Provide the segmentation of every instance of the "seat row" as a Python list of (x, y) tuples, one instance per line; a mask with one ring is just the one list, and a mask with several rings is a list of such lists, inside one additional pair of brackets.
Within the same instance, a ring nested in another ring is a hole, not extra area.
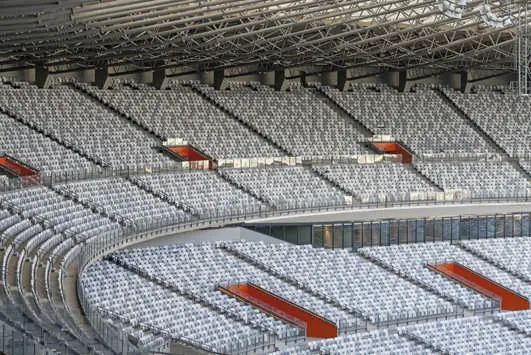
[(287, 324), (274, 319), (252, 307), (228, 296), (218, 290), (219, 286), (226, 287), (237, 284), (244, 284), (251, 282), (277, 295), (317, 314), (333, 322), (345, 331), (355, 328), (359, 322), (355, 317), (265, 272), (212, 244), (183, 245), (136, 249), (113, 254), (111, 260), (150, 278), (201, 300), (212, 307), (228, 313), (244, 322), (261, 328), (282, 339), (299, 336), (300, 331)]
[(230, 243), (226, 247), (233, 252), (262, 265), (275, 274), (287, 279), (321, 298), (361, 316), (374, 323), (383, 324), (424, 318), (424, 319), (451, 314), (456, 311), (455, 306), (448, 302), (405, 280), (346, 250), (328, 250), (314, 248), (310, 246), (296, 246), (285, 244), (272, 244), (256, 243), (243, 241)]
[(433, 243), (425, 243), (394, 245), (387, 247), (370, 247), (358, 249), (359, 253), (405, 277), (410, 279), (442, 296), (446, 297), (471, 310), (480, 310), (498, 306), (488, 299), (466, 287), (427, 268), (427, 265), (458, 263), (482, 275), (499, 284), (527, 297), (531, 297), (531, 286), (518, 278), (471, 254), (462, 249), (447, 242), (437, 242)]

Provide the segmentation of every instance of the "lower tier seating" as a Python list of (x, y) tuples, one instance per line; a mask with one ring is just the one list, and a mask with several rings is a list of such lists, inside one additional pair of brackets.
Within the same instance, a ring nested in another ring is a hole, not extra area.
[(527, 336), (531, 336), (531, 310), (527, 310), (525, 311), (505, 312), (496, 314), (494, 317), (496, 320), (507, 325), (507, 326), (526, 334)]
[(354, 353), (359, 354), (400, 354), (423, 355), (435, 354), (435, 352), (420, 344), (406, 338), (393, 331), (386, 329), (381, 330), (375, 330), (358, 334), (345, 335), (332, 339), (313, 341), (305, 345), (301, 345), (289, 348), (277, 352), (272, 355), (310, 355), (315, 354), (332, 355), (349, 355)]
[(479, 317), (467, 317), (462, 318), (425, 323), (401, 329), (400, 332), (412, 338), (429, 345), (437, 351), (442, 353), (457, 354), (527, 354), (531, 348), (531, 338), (527, 337), (520, 333), (512, 330), (497, 322)]
[(219, 308), (246, 323), (252, 324), (267, 330), (281, 339), (297, 336), (298, 331), (292, 327), (267, 316), (263, 313), (216, 290), (218, 286), (228, 287), (234, 284), (243, 284), (251, 282), (283, 298), (309, 310), (333, 322), (344, 331), (356, 327), (358, 320), (350, 314), (324, 302), (317, 298), (285, 282), (278, 279), (264, 271), (211, 244), (195, 245), (191, 244), (183, 246), (171, 246), (137, 249), (114, 254), (110, 259), (116, 262), (149, 277), (158, 282), (172, 287), (184, 293), (199, 299), (215, 308)]
[(504, 269), (526, 281), (531, 282), (531, 238), (527, 237), (520, 237), (516, 238), (506, 238), (482, 240), (477, 240), (463, 241), (461, 244), (464, 248), (485, 259), (503, 269)]
[(158, 331), (162, 330), (176, 340), (188, 341), (202, 346), (212, 351), (226, 353), (230, 353), (232, 349), (245, 348), (249, 345), (259, 344), (263, 341), (264, 335), (260, 330), (233, 320), (209, 308), (177, 294), (113, 263), (106, 261), (101, 261), (91, 265), (86, 271), (81, 280), (82, 291), (91, 308), (101, 310), (102, 314), (109, 318), (117, 320), (126, 325), (138, 330)]
[(418, 283), (442, 296), (447, 297), (460, 304), (470, 309), (475, 310), (483, 308), (489, 308), (493, 306), (491, 302), (479, 294), (427, 268), (427, 264), (452, 263), (458, 263), (465, 266), (495, 282), (527, 297), (531, 297), (531, 286), (514, 276), (475, 256), (447, 242), (405, 244), (386, 247), (372, 247), (358, 249), (358, 252), (392, 270), (398, 274), (413, 280)]
[(241, 242), (227, 244), (228, 249), (265, 267), (273, 273), (285, 278), (319, 296), (365, 318), (374, 323), (396, 322), (404, 319), (427, 318), (441, 315), (450, 314), (456, 310), (454, 305), (346, 250), (340, 250), (332, 251), (314, 248), (310, 246), (295, 246), (287, 244), (277, 244), (267, 245), (263, 243)]

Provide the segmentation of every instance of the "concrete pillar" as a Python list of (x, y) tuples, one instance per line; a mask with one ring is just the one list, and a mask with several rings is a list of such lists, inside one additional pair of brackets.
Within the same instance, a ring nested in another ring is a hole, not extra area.
[(162, 90), (166, 89), (168, 81), (168, 79), (166, 75), (166, 70), (164, 69), (155, 69), (153, 72), (153, 85), (156, 89), (161, 90)]
[(95, 70), (95, 84), (98, 88), (103, 89), (107, 89), (110, 85), (110, 79), (108, 73), (108, 68), (106, 67), (97, 67)]
[(47, 68), (42, 65), (37, 65), (35, 68), (35, 81), (36, 85), (40, 88), (47, 88), (50, 86), (51, 82), (51, 78), (49, 74), (48, 68)]
[(224, 82), (225, 73), (224, 70), (220, 69), (222, 70), (215, 70), (214, 73), (214, 88), (217, 90), (223, 90), (224, 88), (223, 84)]
[(346, 87), (347, 81), (347, 71), (346, 69), (342, 69), (337, 71), (337, 88), (342, 91), (344, 91)]
[(405, 91), (407, 80), (407, 71), (405, 70), (395, 70), (397, 71), (392, 71), (386, 72), (383, 76), (384, 82), (388, 85), (396, 89), (401, 92)]
[(285, 80), (285, 71), (283, 70), (276, 70), (275, 72), (274, 87), (276, 91), (280, 91), (284, 89), (283, 88)]

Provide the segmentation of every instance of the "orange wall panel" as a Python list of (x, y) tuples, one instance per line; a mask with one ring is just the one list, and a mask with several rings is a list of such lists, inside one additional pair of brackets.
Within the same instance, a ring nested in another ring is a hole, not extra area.
[(410, 152), (409, 152), (405, 149), (399, 144), (395, 142), (372, 142), (373, 146), (383, 153), (393, 154), (397, 154), (402, 156), (402, 162), (408, 164), (412, 162), (412, 156)]
[(266, 312), (270, 311), (275, 317), (283, 319), (282, 315), (287, 315), (284, 320), (292, 324), (304, 324), (306, 327), (306, 336), (317, 338), (335, 338), (339, 334), (335, 324), (316, 315), (257, 286), (252, 284), (246, 284), (244, 285), (235, 285), (228, 288), (229, 294), (246, 302), (256, 306)]
[(453, 264), (440, 264), (433, 266), (436, 270), (444, 275), (457, 281), (463, 279), (467, 281), (465, 286), (473, 288), (478, 292), (488, 296), (491, 294), (502, 300), (501, 301), (501, 309), (505, 311), (509, 311), (526, 310), (530, 309), (530, 304), (528, 300), (511, 290), (487, 278), (460, 264), (455, 263)]
[(6, 157), (2, 157), (1, 159), (0, 157), (0, 165), (12, 173), (20, 177), (22, 177), (36, 175), (36, 172), (33, 171)]

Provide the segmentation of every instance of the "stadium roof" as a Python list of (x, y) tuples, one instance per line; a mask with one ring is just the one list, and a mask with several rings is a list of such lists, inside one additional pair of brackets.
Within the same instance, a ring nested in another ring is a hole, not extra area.
[[(481, 7), (486, 0), (470, 0), (460, 19), (449, 17), (441, 12), (439, 5), (443, 0), (185, 0), (178, 1), (158, 0), (2, 0), (0, 4), (0, 66), (28, 66), (37, 65), (74, 68), (116, 65), (126, 63), (144, 69), (159, 66), (186, 65), (202, 70), (254, 64), (265, 68), (315, 65), (330, 68), (348, 68), (371, 65), (397, 69), (421, 67), (456, 69), (473, 67), (508, 68), (513, 67), (515, 38), (518, 31), (518, 21), (513, 21), (512, 25), (497, 28), (488, 26), (481, 20)], [(501, 17), (509, 14), (521, 19), (520, 5), (526, 0), (489, 1), (493, 12)]]

